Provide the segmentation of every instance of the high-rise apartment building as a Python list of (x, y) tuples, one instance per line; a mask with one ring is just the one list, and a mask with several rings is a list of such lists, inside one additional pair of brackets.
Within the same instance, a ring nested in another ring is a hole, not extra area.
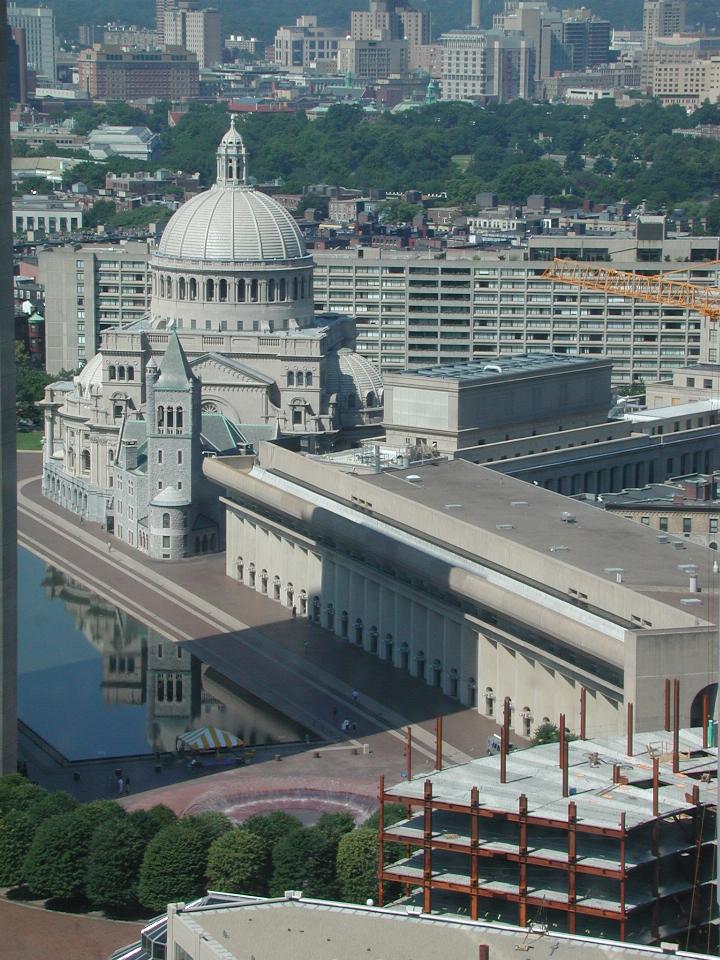
[(169, 47), (162, 50), (145, 51), (106, 46), (95, 44), (93, 48), (82, 51), (78, 58), (78, 81), (80, 88), (94, 98), (105, 98), (113, 100), (128, 100), (152, 97), (168, 100), (174, 100), (198, 96), (198, 63), (195, 55), (180, 47)]
[(355, 79), (371, 82), (391, 76), (402, 76), (407, 73), (409, 65), (409, 45), (405, 40), (390, 39), (382, 38), (362, 40), (356, 39), (343, 39), (338, 42), (337, 64), (339, 73), (350, 73)]
[(13, 259), (11, 219), (11, 149), (7, 87), (7, 54), (8, 30), (5, 0), (0, 0), (0, 775), (14, 773), (16, 769), (17, 745), (17, 613), (16, 504), (16, 453), (15, 449), (16, 423), (14, 324), (13, 295), (12, 289)]
[(441, 39), (443, 45), (441, 75), (441, 100), (477, 99), (487, 96), (487, 38), (485, 33), (477, 30), (457, 30), (444, 34)]
[(644, 46), (651, 46), (657, 38), (670, 36), (682, 33), (685, 28), (686, 0), (645, 0), (643, 10), (643, 36)]
[(339, 40), (345, 37), (345, 31), (340, 28), (318, 26), (317, 16), (303, 16), (298, 18), (294, 26), (281, 26), (276, 33), (274, 43), (274, 58), (276, 63), (289, 72), (298, 72), (321, 65), (336, 67)]
[(141, 242), (129, 242), (123, 245), (55, 248), (39, 251), (39, 277), (45, 288), (46, 320), (46, 369), (55, 374), (62, 369), (74, 369), (95, 354), (100, 335), (105, 328), (140, 320), (149, 310), (151, 287), (147, 245)]
[(351, 10), (351, 23), (350, 38), (354, 40), (370, 40), (376, 38), (379, 34), (383, 34), (389, 39), (400, 40), (404, 38), (404, 26), (399, 10), (395, 9), (396, 5), (382, 0), (370, 0), (368, 10)]
[(612, 30), (610, 22), (606, 20), (584, 18), (565, 20), (562, 27), (562, 43), (565, 51), (567, 68), (571, 70), (586, 70), (609, 62), (609, 52)]
[(216, 9), (203, 9), (198, 2), (180, 2), (174, 7), (165, 10), (163, 16), (163, 36), (165, 45), (181, 47), (195, 54), (200, 68), (205, 69), (222, 62), (222, 35), (221, 12)]
[(700, 284), (718, 284), (720, 267), (709, 262), (720, 257), (719, 238), (636, 240), (632, 251), (628, 239), (596, 238), (532, 237), (526, 259), (509, 260), (496, 253), (440, 258), (431, 254), (391, 253), (368, 249), (351, 252), (315, 251), (314, 297), (316, 309), (355, 315), (358, 323), (358, 350), (384, 371), (539, 350), (594, 356), (609, 355), (614, 361), (613, 377), (619, 382), (667, 377), (671, 369), (685, 363), (720, 359), (717, 331), (708, 327), (698, 315), (680, 308), (635, 301), (594, 291), (577, 290), (542, 278), (555, 256), (577, 259), (612, 259), (616, 268), (641, 273), (656, 273), (685, 264), (685, 269), (672, 277)]
[(8, 8), (8, 20), (11, 27), (19, 27), (25, 29), (25, 35), (28, 66), (37, 73), (54, 81), (56, 77), (56, 42), (54, 13), (50, 8), (41, 6), (29, 7), (10, 4)]

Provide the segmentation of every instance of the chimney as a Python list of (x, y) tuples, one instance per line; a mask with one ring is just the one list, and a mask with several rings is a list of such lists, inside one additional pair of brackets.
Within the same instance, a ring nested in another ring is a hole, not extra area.
[(138, 445), (136, 440), (124, 440), (122, 443), (122, 454), (125, 470), (133, 470), (137, 468), (138, 462)]
[(481, 0), (471, 0), (471, 26), (474, 28), (480, 28), (481, 14)]

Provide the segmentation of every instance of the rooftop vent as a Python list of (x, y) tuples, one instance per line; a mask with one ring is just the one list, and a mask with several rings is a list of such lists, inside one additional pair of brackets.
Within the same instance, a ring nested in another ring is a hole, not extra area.
[(656, 540), (660, 543), (666, 543), (670, 542), (670, 538), (665, 534), (661, 534), (657, 535)]
[(482, 372), (489, 372), (501, 374), (502, 372), (502, 367), (497, 364), (487, 364), (482, 368)]
[(421, 482), (421, 476), (416, 474), (410, 474), (405, 477), (406, 480), (411, 483), (416, 483)]
[(524, 506), (529, 505), (529, 502), (524, 500), (520, 500), (516, 501), (511, 501), (511, 506), (513, 507)]
[(510, 523), (505, 523), (501, 524), (496, 524), (496, 529), (499, 530), (510, 530), (514, 529), (514, 525)]
[(677, 550), (685, 550), (686, 548), (685, 544), (679, 541), (675, 541), (674, 543), (673, 541), (673, 547)]
[(553, 545), (548, 549), (552, 552), (568, 551), (570, 548), (565, 545)]
[(567, 511), (563, 511), (561, 515), (561, 521), (568, 523), (576, 523), (577, 519), (575, 515)]

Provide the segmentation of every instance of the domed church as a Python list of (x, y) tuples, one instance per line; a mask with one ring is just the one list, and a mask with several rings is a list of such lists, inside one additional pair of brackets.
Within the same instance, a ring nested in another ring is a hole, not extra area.
[(355, 352), (356, 324), (352, 317), (313, 313), (313, 261), (294, 219), (279, 203), (248, 184), (246, 149), (233, 119), (218, 148), (216, 184), (183, 205), (168, 222), (151, 260), (153, 290), (149, 315), (134, 323), (109, 329), (102, 334), (100, 349), (74, 381), (52, 383), (44, 398), (43, 493), (67, 509), (103, 524), (118, 538), (158, 559), (173, 559), (222, 548), (217, 490), (202, 476), (202, 457), (252, 452), (259, 440), (281, 440), (309, 450), (331, 445), (342, 433), (360, 433), (379, 426), (382, 420), (383, 380), (372, 364)]

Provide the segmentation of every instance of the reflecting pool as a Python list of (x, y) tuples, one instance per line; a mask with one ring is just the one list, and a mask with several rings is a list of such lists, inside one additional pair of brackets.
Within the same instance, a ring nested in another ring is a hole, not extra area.
[(173, 643), (23, 548), (18, 548), (19, 622), (18, 714), (21, 720), (65, 757), (74, 760), (133, 755), (175, 750), (177, 736), (207, 724), (219, 727), (252, 744), (282, 743), (302, 740), (307, 730), (237, 685), (178, 644)]

